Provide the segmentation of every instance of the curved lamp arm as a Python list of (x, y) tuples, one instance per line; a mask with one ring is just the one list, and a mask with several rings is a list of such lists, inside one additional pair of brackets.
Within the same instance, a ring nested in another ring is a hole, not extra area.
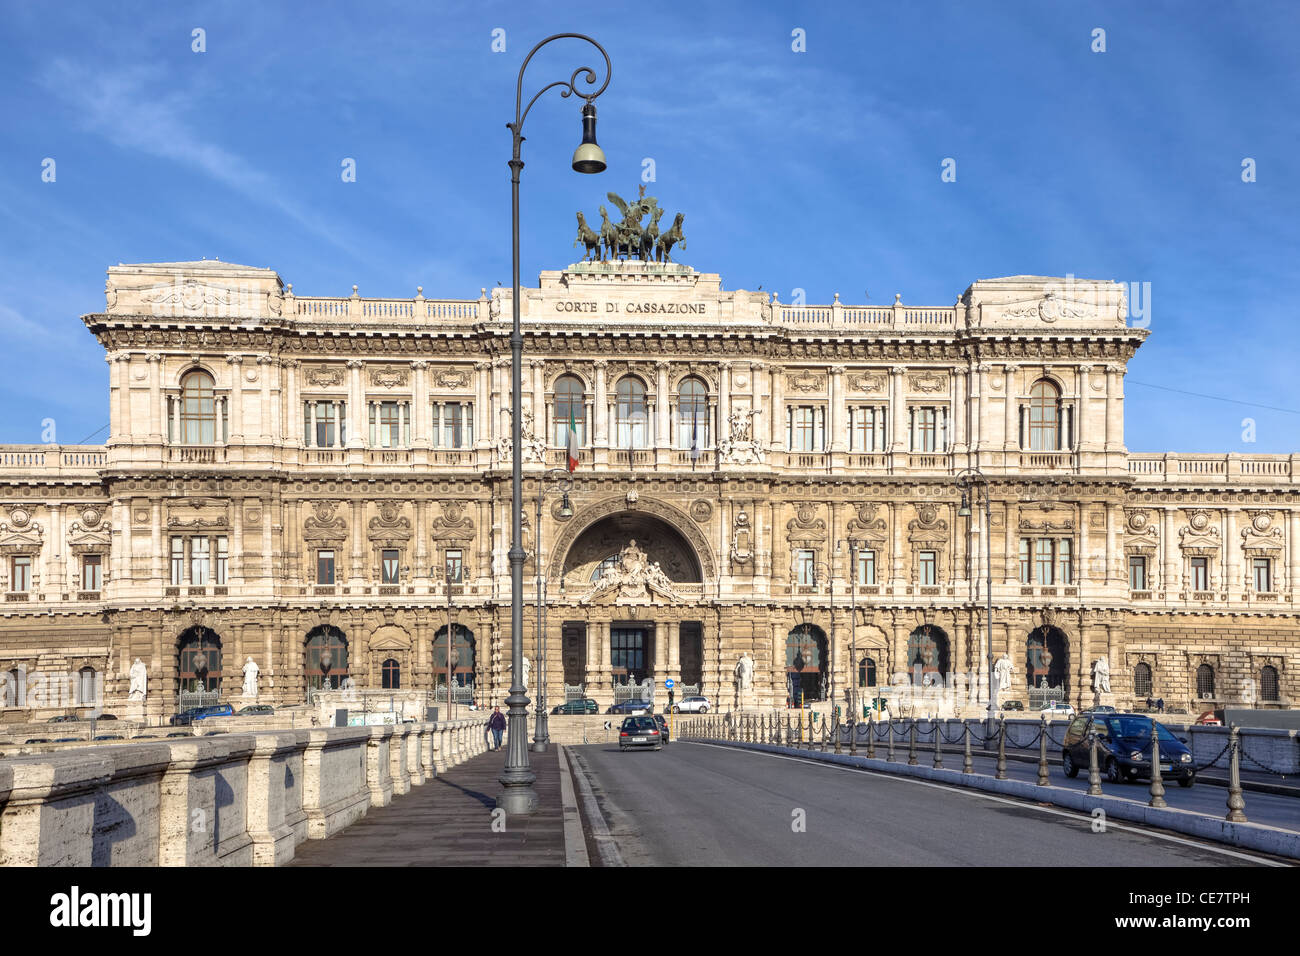
[[(523, 124), (533, 105), (542, 94), (554, 87), (564, 87), (560, 95), (566, 98), (573, 95), (581, 95), (589, 105), (608, 87), (612, 74), (612, 68), (609, 56), (603, 47), (589, 36), (577, 33), (563, 33), (550, 36), (536, 44), (525, 58), (518, 74), (516, 97), (516, 117), (514, 122), (505, 124), (513, 131), (516, 141), (516, 151), (522, 138), (521, 133)], [(594, 46), (604, 58), (606, 69), (605, 81), (593, 92), (582, 92), (577, 89), (576, 84), (580, 75), (584, 76), (584, 83), (592, 87), (597, 83), (597, 74), (589, 67), (578, 67), (567, 81), (561, 80), (547, 84), (532, 97), (526, 107), (522, 107), (522, 89), (524, 73), (528, 64), (541, 47), (555, 40), (564, 38), (582, 39)]]

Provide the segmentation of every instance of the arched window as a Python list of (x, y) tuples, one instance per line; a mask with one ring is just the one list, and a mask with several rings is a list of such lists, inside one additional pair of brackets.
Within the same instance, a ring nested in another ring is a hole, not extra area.
[(618, 447), (623, 449), (632, 448), (643, 448), (647, 446), (647, 426), (648, 418), (645, 386), (640, 380), (629, 376), (619, 381), (616, 392), (616, 418)]
[(1152, 672), (1150, 666), (1144, 662), (1140, 662), (1134, 667), (1133, 676), (1134, 697), (1150, 697), (1153, 691)]
[(1261, 701), (1275, 702), (1280, 701), (1278, 671), (1274, 666), (1264, 666), (1260, 671), (1260, 683)]
[(709, 447), (710, 438), (708, 398), (707, 389), (702, 380), (689, 376), (680, 383), (678, 391), (677, 416), (678, 424), (678, 448), (683, 449), (697, 448), (702, 449)]
[(802, 624), (792, 629), (788, 634), (786, 645), (787, 692), (791, 703), (797, 706), (803, 702), (823, 699), (826, 687), (828, 648), (825, 632), (817, 626)]
[(339, 689), (348, 675), (348, 642), (342, 631), (330, 625), (321, 625), (309, 632), (305, 645), (305, 675), (310, 689)]
[(577, 433), (579, 447), (587, 447), (586, 414), (585, 394), (582, 382), (574, 376), (566, 375), (557, 380), (554, 391), (553, 447), (566, 448), (568, 443), (568, 433), (571, 421)]
[(929, 686), (937, 683), (941, 685), (947, 679), (949, 668), (949, 642), (946, 634), (941, 628), (931, 625), (924, 625), (915, 629), (908, 637), (906, 665), (910, 680), (915, 685)]
[(181, 692), (190, 693), (201, 691), (211, 692), (219, 689), (222, 675), (222, 641), (217, 633), (205, 627), (194, 626), (181, 633), (178, 643), (178, 674)]
[(873, 658), (869, 657), (864, 657), (859, 661), (858, 672), (858, 687), (873, 687), (877, 685), (876, 664)]
[(1053, 383), (1041, 379), (1031, 388), (1029, 410), (1029, 451), (1055, 451), (1061, 449), (1061, 413), (1060, 392)]
[(79, 672), (77, 704), (87, 706), (97, 704), (99, 696), (97, 690), (96, 672), (91, 666), (85, 666)]
[[(467, 628), (459, 624), (455, 624), (450, 665), (452, 683), (455, 687), (473, 689), (475, 674), (475, 643), (473, 633)], [(447, 629), (445, 625), (435, 634), (432, 662), (435, 684), (440, 687), (445, 687), (447, 680), (448, 661), (447, 656)]]
[(384, 661), (382, 665), (382, 689), (400, 689), (400, 664), (396, 659), (390, 658)]
[(1199, 699), (1213, 699), (1215, 695), (1215, 676), (1213, 668), (1207, 664), (1198, 665), (1196, 674), (1197, 694)]
[(216, 443), (216, 405), (213, 379), (207, 372), (196, 370), (188, 373), (181, 379), (181, 443), (195, 445), (209, 445)]

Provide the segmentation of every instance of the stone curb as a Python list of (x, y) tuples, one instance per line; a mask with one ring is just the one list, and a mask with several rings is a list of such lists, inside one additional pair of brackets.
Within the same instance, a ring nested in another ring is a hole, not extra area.
[(563, 832), (565, 848), (565, 867), (591, 867), (576, 799), (571, 769), (563, 745), (556, 745), (560, 777), (560, 788), (563, 818)]
[(977, 773), (965, 774), (959, 770), (937, 769), (851, 755), (818, 752), (780, 746), (692, 737), (699, 742), (810, 759), (928, 780), (1039, 802), (1048, 802), (1061, 807), (1089, 813), (1100, 806), (1109, 818), (1132, 822), (1277, 856), (1300, 859), (1300, 833), (1253, 823), (1237, 823), (1195, 812), (1168, 808), (1154, 808), (1116, 797), (1094, 797), (1080, 791), (1052, 786), (1043, 787), (1023, 781), (1001, 780)]

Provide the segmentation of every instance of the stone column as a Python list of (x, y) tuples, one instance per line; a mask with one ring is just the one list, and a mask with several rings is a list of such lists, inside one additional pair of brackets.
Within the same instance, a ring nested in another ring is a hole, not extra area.
[(285, 396), (283, 413), (285, 422), (283, 440), (284, 445), (293, 448), (302, 447), (303, 439), (301, 422), (303, 417), (298, 379), (300, 361), (293, 359), (281, 361), (283, 383), (282, 392)]
[[(681, 681), (680, 654), (680, 621), (672, 620), (662, 627), (666, 628), (667, 652), (667, 677), (673, 680), (675, 685), (680, 685)], [(678, 688), (675, 695), (679, 702), (681, 698), (681, 692)]]
[(1292, 510), (1285, 515), (1288, 528), (1287, 548), (1286, 557), (1288, 572), (1287, 578), (1289, 590), (1294, 594), (1300, 591), (1300, 534), (1300, 511)]
[(1106, 520), (1106, 535), (1105, 584), (1109, 585), (1118, 576), (1118, 580), (1125, 580), (1127, 569), (1124, 565), (1124, 555), (1118, 551), (1118, 529), (1117, 522), (1122, 519), (1122, 512), (1118, 510), (1114, 503), (1109, 502), (1105, 503)]
[(1107, 364), (1105, 368), (1106, 380), (1106, 412), (1105, 451), (1110, 452), (1120, 452), (1125, 451), (1122, 438), (1123, 420), (1123, 402), (1122, 383), (1123, 366), (1116, 364)]
[(1005, 415), (1004, 426), (1004, 451), (1013, 452), (1019, 449), (1018, 411), (1015, 395), (1015, 366), (1006, 363), (1004, 367), (1004, 411)]
[[(243, 584), (244, 562), (243, 526), (244, 519), (242, 498), (233, 498), (232, 503), (231, 546), (229, 556), (228, 576), (231, 584)], [(215, 554), (212, 559), (215, 563)]]
[(484, 361), (474, 363), (474, 386), (475, 448), (491, 448), (490, 399), (490, 379), (491, 363)]
[(260, 422), (259, 439), (260, 444), (269, 444), (272, 440), (272, 432), (275, 427), (274, 412), (271, 406), (271, 388), (270, 375), (274, 360), (268, 355), (258, 355), (256, 359), (259, 388), (259, 412), (258, 417)]
[(951, 450), (955, 453), (963, 453), (967, 451), (968, 444), (967, 423), (969, 412), (967, 392), (969, 373), (966, 368), (953, 368), (953, 390)]
[(242, 368), (243, 356), (237, 355), (232, 355), (227, 358), (230, 369), (231, 382), (230, 387), (230, 398), (231, 406), (230, 410), (229, 439), (231, 444), (243, 443), (244, 437), (243, 414), (243, 379)]
[(830, 368), (828, 399), (828, 429), (831, 439), (829, 451), (834, 452), (846, 452), (848, 445), (847, 412), (843, 384), (844, 366), (837, 365)]
[(904, 575), (903, 561), (904, 555), (904, 547), (902, 531), (902, 505), (891, 501), (888, 506), (890, 515), (890, 524), (892, 539), (891, 555), (892, 570), (889, 583), (894, 594), (901, 594), (903, 589)]
[(668, 380), (669, 362), (659, 360), (656, 364), (656, 432), (655, 447), (667, 449), (672, 445), (670, 438), (670, 400)]
[[(544, 381), (544, 362), (540, 360), (533, 360), (528, 363), (528, 367), (531, 373), (531, 404), (534, 421), (534, 435), (546, 439), (546, 430), (549, 424), (545, 416), (544, 397), (545, 388)], [(525, 379), (525, 388), (530, 384)]]
[(1239, 593), (1243, 590), (1242, 569), (1242, 550), (1241, 539), (1238, 529), (1238, 511), (1232, 508), (1227, 508), (1225, 518), (1226, 527), (1224, 536), (1225, 566), (1226, 571), (1223, 588), (1231, 600), (1235, 592)]
[(1163, 511), (1163, 527), (1161, 537), (1161, 552), (1164, 559), (1161, 587), (1170, 595), (1181, 588), (1181, 576), (1179, 572), (1178, 549), (1176, 542), (1174, 525), (1175, 509), (1171, 506), (1164, 506)]
[(889, 445), (891, 451), (895, 453), (903, 453), (907, 451), (906, 438), (907, 434), (906, 421), (906, 403), (904, 377), (906, 370), (905, 366), (894, 366), (890, 368), (889, 390), (891, 411)]
[(608, 407), (606, 377), (607, 361), (602, 359), (594, 362), (595, 369), (593, 402), (594, 406), (594, 439), (591, 444), (593, 448), (608, 449)]
[(148, 367), (149, 401), (149, 431), (147, 440), (151, 444), (161, 444), (163, 439), (161, 428), (162, 403), (161, 390), (161, 355), (157, 353), (149, 353), (145, 356)]
[[(770, 433), (770, 450), (775, 453), (783, 450), (786, 415), (784, 406), (783, 383), (784, 368), (780, 366), (772, 366), (770, 370), (771, 374)], [(719, 417), (715, 439), (715, 445), (727, 434), (725, 420)]]
[(1080, 451), (1095, 450), (1095, 444), (1091, 439), (1091, 431), (1087, 425), (1090, 390), (1090, 375), (1094, 366), (1085, 363), (1078, 367), (1078, 398), (1076, 402), (1075, 429), (1074, 439), (1075, 445)]
[(155, 589), (170, 584), (169, 569), (168, 563), (170, 559), (170, 541), (164, 536), (162, 505), (161, 498), (153, 498), (150, 505), (153, 554), (152, 561), (151, 577), (155, 584)]
[(1004, 531), (1004, 549), (1003, 572), (1002, 578), (1004, 585), (1010, 585), (1014, 582), (1019, 580), (1019, 567), (1018, 528), (1019, 518), (1018, 509), (1012, 500), (1008, 500), (1005, 504)]
[[(346, 448), (365, 448), (368, 434), (368, 419), (361, 373), (365, 362), (355, 359), (347, 362), (349, 373), (349, 411), (350, 425)], [(354, 535), (360, 529), (354, 529)]]
[(411, 424), (412, 431), (411, 448), (426, 449), (431, 445), (431, 429), (429, 421), (430, 405), (428, 394), (427, 361), (417, 360), (410, 363), (412, 371), (412, 401)]
[(729, 418), (730, 414), (731, 370), (731, 362), (720, 362), (719, 418), (718, 427), (720, 437), (730, 435)]

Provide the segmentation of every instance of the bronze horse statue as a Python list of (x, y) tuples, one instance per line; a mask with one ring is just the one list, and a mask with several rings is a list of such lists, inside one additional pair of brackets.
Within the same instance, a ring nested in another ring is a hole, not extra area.
[(684, 222), (684, 217), (683, 213), (678, 213), (675, 218), (671, 227), (660, 235), (655, 246), (655, 261), (667, 263), (671, 261), (671, 251), (674, 245), (679, 243), (684, 250), (686, 245), (681, 228)]
[(647, 227), (641, 232), (641, 247), (643, 258), (648, 260), (653, 256), (657, 241), (660, 234), (659, 221), (665, 210), (655, 205), (651, 205), (651, 220)]
[(604, 262), (603, 255), (601, 251), (601, 237), (588, 226), (583, 212), (579, 211), (577, 215), (578, 227), (578, 234), (574, 244), (575, 248), (580, 242), (584, 245), (586, 250), (584, 258), (587, 261), (593, 261), (597, 258)]
[(606, 258), (615, 260), (618, 243), (618, 230), (609, 219), (606, 207), (602, 205), (599, 209), (602, 219), (602, 224), (600, 232), (600, 239), (605, 251), (602, 261)]

